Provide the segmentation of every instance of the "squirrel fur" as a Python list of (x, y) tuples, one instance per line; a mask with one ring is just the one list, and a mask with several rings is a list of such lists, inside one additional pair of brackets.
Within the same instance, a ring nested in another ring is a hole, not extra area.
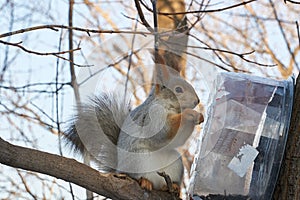
[[(176, 148), (183, 145), (192, 133), (195, 126), (203, 121), (203, 115), (193, 109), (198, 105), (200, 101), (193, 87), (178, 74), (182, 69), (183, 52), (187, 42), (187, 33), (180, 37), (171, 37), (161, 44), (159, 53), (154, 56), (155, 70), (152, 89), (146, 100), (140, 105), (132, 110), (128, 102), (122, 97), (115, 94), (100, 94), (91, 98), (89, 102), (81, 105), (77, 109), (77, 113), (68, 128), (65, 132), (64, 137), (66, 144), (73, 150), (84, 156), (88, 155), (97, 165), (100, 171), (105, 172), (124, 173), (139, 181), (140, 185), (144, 188), (149, 190), (166, 188), (165, 178), (161, 176), (156, 172), (165, 172), (170, 178), (174, 185), (175, 189), (178, 189), (181, 183), (183, 175), (183, 166), (180, 154), (177, 152)], [(166, 16), (160, 15), (158, 17), (160, 29), (167, 29), (176, 30), (183, 33), (187, 32), (186, 17), (183, 15)], [(166, 1), (158, 1), (157, 6), (160, 11), (166, 12), (185, 11), (184, 1), (180, 0), (172, 0), (172, 2)], [(161, 49), (169, 49), (170, 51)]]
[(199, 104), (199, 99), (193, 88), (188, 82), (181, 78), (178, 72), (161, 65), (160, 64), (155, 82), (149, 95), (145, 101), (135, 109), (131, 110), (129, 104), (116, 95), (101, 94), (92, 98), (89, 103), (81, 105), (76, 116), (65, 133), (64, 137), (67, 144), (76, 152), (80, 152), (82, 155), (89, 154), (102, 172), (111, 172), (124, 173), (135, 179), (139, 180), (141, 186), (149, 190), (153, 189), (161, 189), (166, 187), (165, 179), (156, 172), (165, 172), (171, 179), (174, 184), (180, 186), (183, 174), (183, 166), (181, 158), (176, 148), (184, 144), (193, 131), (195, 126), (203, 121), (203, 115), (194, 110), (195, 106)]

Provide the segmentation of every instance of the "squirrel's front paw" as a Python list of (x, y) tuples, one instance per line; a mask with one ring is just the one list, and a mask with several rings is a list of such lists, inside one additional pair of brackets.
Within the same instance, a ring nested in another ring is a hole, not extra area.
[(153, 185), (152, 182), (147, 179), (143, 177), (141, 177), (138, 181), (138, 182), (142, 188), (147, 190), (150, 191), (153, 189)]
[(204, 118), (202, 114), (194, 110), (190, 109), (186, 109), (183, 111), (183, 115), (184, 119), (188, 120), (189, 121), (194, 121), (192, 122), (196, 125), (202, 123), (204, 120)]

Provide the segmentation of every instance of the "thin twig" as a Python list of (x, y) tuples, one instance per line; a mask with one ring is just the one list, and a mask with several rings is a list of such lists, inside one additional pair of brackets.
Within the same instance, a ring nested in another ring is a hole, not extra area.
[(136, 34), (147, 35), (152, 34), (151, 32), (141, 31), (130, 31), (108, 30), (90, 29), (83, 28), (77, 27), (73, 27), (62, 25), (41, 25), (39, 26), (38, 26), (22, 29), (15, 31), (5, 33), (0, 35), (0, 38), (7, 37), (13, 35), (29, 32), (42, 29), (50, 29), (55, 31), (59, 31), (59, 29), (63, 29), (74, 30), (78, 31), (85, 32), (89, 35), (91, 33), (97, 33), (118, 34), (122, 33), (127, 34)]
[[(59, 76), (59, 63), (60, 59), (58, 58), (57, 57), (56, 64), (56, 69), (55, 84), (56, 93), (55, 91), (56, 112), (56, 122), (58, 133), (58, 146), (60, 155), (63, 156), (62, 148), (61, 137), (60, 123), (59, 114), (59, 99), (58, 101), (59, 94), (58, 87), (59, 89), (59, 84), (58, 80)], [(61, 51), (62, 35), (63, 31), (62, 30), (59, 38), (58, 51)]]
[(234, 13), (223, 13), (230, 16), (228, 17), (241, 17), (247, 19), (252, 18), (256, 18), (257, 20), (266, 21), (277, 21), (275, 20), (282, 22), (280, 23), (289, 24), (294, 24), (295, 22), (291, 20), (283, 19), (276, 19), (271, 16), (256, 16), (252, 14), (248, 14)]
[[(57, 92), (55, 91), (58, 91), (62, 90), (65, 85), (70, 85), (70, 83), (65, 83), (67, 84), (61, 84), (59, 88), (58, 89), (53, 91), (53, 90), (26, 90), (27, 93), (48, 93), (52, 94)], [(28, 84), (28, 85), (16, 87), (10, 86), (6, 86), (0, 85), (0, 88), (10, 90), (17, 92), (20, 91), (20, 92), (24, 92), (24, 89), (31, 86), (27, 86), (31, 84)]]
[[(0, 82), (2, 82), (5, 72), (8, 69), (9, 65), (8, 58), (12, 55), (10, 54), (9, 53), (9, 46), (6, 46), (5, 50), (5, 54), (3, 62), (3, 66), (1, 72), (0, 78)], [(13, 2), (8, 2), (10, 7), (11, 7), (10, 15), (9, 30), (10, 31), (12, 31), (13, 25), (14, 27), (15, 17), (15, 7)], [(10, 37), (6, 40), (9, 41), (10, 41)]]
[[(90, 76), (83, 80), (79, 83), (79, 86), (84, 84), (85, 83), (91, 78), (103, 72), (103, 71), (108, 69), (108, 68), (117, 66), (119, 64), (124, 60), (128, 58), (129, 54), (126, 54), (113, 63), (110, 64), (102, 68), (91, 74), (90, 75)], [(133, 54), (136, 54), (142, 50), (147, 46), (150, 44), (148, 43), (147, 43), (143, 45), (139, 48), (140, 49), (134, 50)], [(121, 71), (116, 68), (114, 68), (118, 71), (123, 75), (124, 75)]]
[(22, 42), (14, 43), (8, 42), (1, 40), (0, 39), (0, 43), (7, 45), (14, 46), (19, 48), (28, 53), (30, 53), (42, 56), (46, 56), (51, 55), (56, 56), (62, 54), (64, 54), (80, 50), (81, 48), (79, 47), (65, 51), (53, 52), (47, 52), (45, 53), (34, 51), (27, 49), (19, 44), (23, 43)]
[(290, 45), (287, 38), (283, 27), (280, 21), (274, 4), (272, 0), (269, 0), (269, 2), (273, 10), (273, 13), (278, 24), (279, 28), (284, 40), (289, 53), (290, 53), (290, 54), (292, 58), (294, 63), (299, 70), (300, 68), (298, 64), (295, 59), (295, 56), (291, 49)]
[[(126, 76), (125, 89), (124, 102), (126, 101), (127, 95), (128, 86), (129, 76), (132, 64), (132, 56), (135, 54), (133, 53), (134, 49), (135, 37), (137, 35), (133, 35), (133, 37), (131, 43), (131, 48), (130, 53), (128, 59), (128, 64)], [(136, 20), (135, 29), (136, 30), (137, 28), (138, 20)]]
[(300, 4), (300, 2), (295, 1), (291, 0), (284, 0), (285, 3), (289, 2), (290, 3), (296, 4)]
[(296, 22), (297, 33), (299, 46), (300, 46), (300, 36), (299, 25), (297, 21)]
[[(202, 13), (206, 13), (219, 12), (227, 10), (238, 7), (246, 5), (255, 1), (258, 1), (256, 0), (248, 0), (250, 1), (246, 1), (241, 3), (226, 7), (217, 9), (205, 10), (190, 11), (180, 12), (171, 12), (173, 13), (167, 12), (158, 12), (159, 15), (176, 15), (189, 14)], [(154, 11), (147, 7), (149, 11), (153, 12)]]
[[(196, 54), (189, 52), (183, 52), (186, 54), (192, 56), (196, 58), (204, 61), (209, 63), (210, 64), (214, 65), (220, 68), (221, 69), (229, 72), (230, 70), (221, 65), (218, 64), (207, 59), (202, 57), (197, 54)], [(244, 72), (245, 72), (245, 71), (237, 69), (237, 71)]]
[[(187, 47), (191, 48), (207, 50), (210, 50), (214, 52), (217, 57), (221, 60), (219, 61), (223, 61), (223, 59), (215, 52), (220, 52), (228, 54), (231, 54), (239, 57), (243, 60), (249, 63), (251, 63), (259, 66), (266, 67), (274, 67), (277, 65), (275, 64), (265, 64), (250, 60), (244, 57), (246, 56), (254, 53), (255, 51), (253, 50), (249, 52), (243, 53), (238, 53), (231, 51), (222, 49), (214, 48), (211, 47), (206, 43), (193, 35), (189, 35), (192, 37), (203, 44), (207, 46), (208, 47), (191, 46), (190, 45)], [(223, 62), (223, 63), (227, 65), (227, 64)]]
[(156, 2), (158, 1), (154, 0), (151, 0), (153, 8), (153, 15), (154, 31), (154, 59), (156, 63), (158, 59), (158, 51), (159, 43), (158, 26), (158, 20), (157, 13)]
[(135, 5), (137, 9), (138, 13), (139, 16), (143, 24), (150, 32), (154, 32), (153, 28), (152, 28), (146, 20), (145, 18), (139, 2), (139, 0), (135, 0), (134, 3), (135, 1)]
[[(4, 104), (0, 102), (0, 105), (4, 107), (6, 110), (6, 112), (1, 112), (4, 113), (10, 114), (14, 113), (13, 114), (29, 121), (34, 123), (38, 124), (47, 129), (54, 134), (57, 134), (52, 125), (42, 121), (40, 118), (41, 117), (35, 117), (27, 115), (23, 113), (19, 113), (14, 110), (16, 109), (11, 109)], [(37, 114), (27, 108), (26, 107), (27, 112), (28, 110), (33, 112), (32, 113), (33, 114), (36, 116), (37, 116)]]
[(34, 107), (45, 116), (54, 123), (57, 122), (44, 111), (46, 110), (43, 110), (43, 109), (39, 107), (31, 101), (30, 104)]
[[(33, 83), (20, 86), (15, 87), (11, 86), (8, 86), (0, 85), (1, 88), (9, 89), (18, 90), (25, 89), (31, 87), (46, 85), (54, 85), (57, 83), (53, 82), (48, 82), (50, 83)], [(57, 84), (62, 85), (70, 85), (70, 82), (60, 82)]]
[(80, 67), (90, 67), (90, 65), (81, 65), (77, 64), (70, 60), (59, 55), (81, 50), (80, 49), (82, 48), (78, 47), (67, 51), (55, 52), (48, 52), (44, 53), (36, 51), (33, 51), (26, 48), (21, 45), (19, 45), (23, 42), (14, 43), (8, 42), (1, 40), (0, 39), (0, 43), (7, 45), (14, 46), (19, 48), (24, 51), (28, 53), (37, 55), (42, 56), (54, 56), (63, 60), (73, 63), (73, 65)]
[(20, 178), (27, 193), (35, 200), (37, 200), (38, 199), (36, 195), (33, 194), (28, 185), (22, 174), (21, 175), (20, 170), (17, 169), (17, 172)]
[[(76, 76), (75, 72), (74, 61), (74, 56), (73, 52), (71, 52), (69, 53), (70, 67), (71, 85), (73, 89), (74, 94), (77, 108), (79, 113), (83, 112), (82, 111), (80, 106), (81, 102), (81, 100), (79, 92), (79, 87)], [(73, 0), (69, 0), (69, 8), (68, 23), (69, 27), (73, 27), (73, 8), (75, 1)], [(69, 35), (69, 49), (73, 49), (73, 29), (69, 29), (68, 31)], [(86, 165), (90, 166), (90, 156), (87, 154), (83, 156), (84, 162)], [(86, 195), (87, 199), (93, 199), (93, 193), (90, 191), (86, 189)], [(72, 193), (73, 191), (70, 183), (69, 182), (70, 187), (70, 191), (72, 195), (73, 200), (74, 200), (74, 194)], [(86, 33), (89, 35), (89, 32)]]

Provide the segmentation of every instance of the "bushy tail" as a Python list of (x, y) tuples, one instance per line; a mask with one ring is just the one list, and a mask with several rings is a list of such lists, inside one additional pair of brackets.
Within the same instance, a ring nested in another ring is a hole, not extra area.
[(99, 165), (99, 170), (107, 172), (115, 171), (117, 162), (117, 143), (121, 127), (130, 110), (129, 103), (122, 101), (122, 98), (116, 95), (100, 94), (102, 95), (91, 97), (89, 104), (83, 104), (77, 109), (78, 113), (74, 118), (65, 133), (64, 138), (67, 146), (75, 152), (80, 152), (82, 155), (89, 154), (94, 161)]

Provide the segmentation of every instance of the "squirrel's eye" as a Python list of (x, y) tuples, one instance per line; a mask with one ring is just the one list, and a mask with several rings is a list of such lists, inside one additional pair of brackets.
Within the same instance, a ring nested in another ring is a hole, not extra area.
[(175, 89), (175, 92), (178, 93), (183, 93), (183, 89), (181, 87), (177, 86)]

